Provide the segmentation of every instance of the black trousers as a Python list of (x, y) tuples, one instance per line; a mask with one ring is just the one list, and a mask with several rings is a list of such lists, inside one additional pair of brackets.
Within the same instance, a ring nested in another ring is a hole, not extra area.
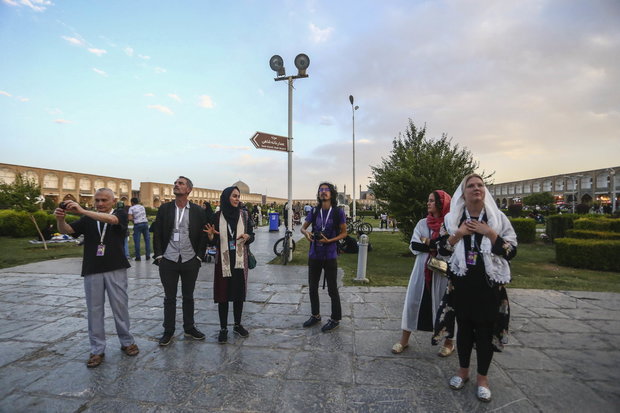
[[(218, 303), (218, 312), (220, 321), (220, 325), (221, 329), (227, 329), (228, 320), (229, 302), (225, 302), (223, 303)], [(244, 301), (233, 301), (233, 305), (234, 325), (241, 325), (241, 320)]]
[(469, 368), (471, 354), (474, 342), (476, 343), (477, 363), (477, 373), (483, 376), (487, 375), (493, 355), (492, 339), (493, 333), (493, 322), (489, 321), (481, 322), (457, 318), (458, 327), (457, 336), (457, 348), (460, 367), (465, 368)]
[(183, 310), (183, 325), (185, 332), (194, 327), (194, 300), (193, 296), (196, 282), (199, 270), (201, 264), (198, 259), (194, 258), (184, 263), (175, 262), (162, 258), (159, 265), (160, 278), (165, 292), (164, 305), (164, 319), (163, 326), (166, 333), (174, 334), (175, 329), (176, 307), (176, 300), (179, 278), (181, 279), (181, 288), (183, 300), (182, 304)]
[(342, 315), (341, 304), (337, 286), (337, 259), (330, 259), (322, 260), (308, 259), (309, 273), (309, 290), (312, 315), (316, 315), (320, 314), (320, 306), (318, 288), (319, 290), (319, 283), (322, 271), (324, 271), (328, 289), (328, 293), (331, 299), (331, 319), (335, 321), (341, 321)]

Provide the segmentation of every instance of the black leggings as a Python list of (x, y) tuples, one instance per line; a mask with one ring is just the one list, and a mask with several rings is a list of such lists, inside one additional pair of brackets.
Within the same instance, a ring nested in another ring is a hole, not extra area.
[(342, 315), (341, 304), (337, 284), (337, 259), (326, 259), (324, 260), (308, 259), (309, 271), (309, 294), (310, 298), (312, 315), (320, 315), (319, 288), (319, 283), (322, 271), (326, 280), (328, 289), (328, 293), (331, 299), (331, 319), (335, 321), (341, 321)]
[(471, 354), (474, 342), (476, 343), (477, 365), (477, 371), (479, 375), (486, 376), (493, 356), (492, 338), (493, 330), (493, 322), (479, 322), (457, 318), (458, 327), (457, 336), (457, 346), (460, 368), (469, 368)]
[[(218, 303), (218, 310), (220, 322), (221, 329), (227, 329), (228, 320), (229, 302), (225, 302), (223, 303)], [(234, 321), (235, 325), (241, 324), (241, 319), (244, 301), (233, 301), (233, 307)]]

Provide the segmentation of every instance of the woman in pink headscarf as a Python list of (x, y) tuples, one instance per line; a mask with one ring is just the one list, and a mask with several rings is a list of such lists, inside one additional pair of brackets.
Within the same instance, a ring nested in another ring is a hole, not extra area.
[[(410, 244), (410, 249), (416, 257), (415, 263), (410, 278), (404, 304), (402, 319), (402, 333), (400, 341), (393, 346), (392, 353), (399, 354), (407, 347), (412, 330), (432, 331), (437, 309), (441, 301), (447, 285), (447, 278), (442, 273), (430, 271), (426, 265), (429, 259), (437, 255), (437, 245), (440, 229), (444, 221), (444, 216), (449, 212), (451, 199), (450, 195), (440, 189), (429, 194), (427, 205), (428, 216), (417, 223)], [(451, 334), (446, 339), (438, 354), (443, 357), (449, 356), (455, 349)]]

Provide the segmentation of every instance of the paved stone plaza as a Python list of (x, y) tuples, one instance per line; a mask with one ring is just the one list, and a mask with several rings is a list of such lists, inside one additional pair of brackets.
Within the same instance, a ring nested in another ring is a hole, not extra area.
[[(212, 301), (213, 264), (203, 264), (196, 290), (196, 322), (208, 339), (199, 342), (183, 339), (180, 308), (177, 317), (177, 335), (170, 347), (159, 347), (157, 341), (162, 332), (163, 292), (156, 267), (143, 259), (129, 270), (131, 329), (142, 352), (131, 359), (120, 352), (111, 311), (107, 308), (106, 328), (108, 339), (105, 362), (94, 370), (84, 366), (89, 352), (83, 282), (79, 275), (81, 259), (62, 259), (0, 270), (0, 411), (5, 412), (346, 412), (460, 412), (483, 411), (522, 412), (620, 412), (620, 294), (509, 289), (512, 307), (511, 340), (503, 353), (496, 354), (489, 372), (493, 401), (484, 405), (475, 398), (475, 380), (458, 392), (448, 389), (447, 381), (458, 366), (456, 354), (444, 360), (436, 356), (438, 348), (430, 345), (430, 333), (413, 333), (410, 347), (398, 356), (389, 351), (399, 337), (404, 288), (342, 287), (343, 317), (340, 329), (326, 335), (319, 328), (301, 329), (310, 312), (305, 267), (265, 266), (273, 256), (271, 247), (280, 234), (260, 230), (252, 248), (260, 265), (250, 273), (248, 300), (244, 309), (243, 325), (250, 331), (250, 338), (242, 339), (232, 336), (225, 346), (216, 342), (219, 325), (216, 305)], [(326, 290), (320, 290), (324, 320), (329, 316), (329, 299)]]

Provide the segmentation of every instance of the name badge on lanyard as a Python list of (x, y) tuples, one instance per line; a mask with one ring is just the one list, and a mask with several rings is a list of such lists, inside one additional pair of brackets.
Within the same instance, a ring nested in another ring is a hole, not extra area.
[(229, 239), (229, 250), (231, 251), (235, 251), (236, 249), (236, 241), (234, 238), (236, 234), (233, 232), (231, 226), (228, 224), (227, 224), (229, 235), (232, 239)]
[[(478, 251), (476, 249), (475, 233), (470, 235), (471, 242), (470, 245), (470, 249), (467, 253), (466, 258), (466, 264), (472, 266), (476, 265), (478, 255)], [(478, 222), (482, 222), (485, 212), (484, 207), (480, 212), (478, 219), (477, 218)], [(469, 222), (471, 218), (469, 211), (465, 208), (466, 218)]]
[[(107, 229), (108, 223), (104, 224), (103, 230), (101, 230), (100, 221), (97, 221), (97, 227), (100, 234), (100, 243), (97, 247), (96, 254), (99, 257), (104, 256), (105, 252), (105, 248), (104, 239)], [(109, 214), (113, 214), (113, 209)]]
[(179, 213), (179, 209), (175, 204), (176, 209), (175, 216), (175, 227), (173, 231), (173, 236), (172, 240), (176, 242), (180, 241), (180, 224), (183, 218), (186, 207), (182, 208), (182, 210), (180, 214)]

